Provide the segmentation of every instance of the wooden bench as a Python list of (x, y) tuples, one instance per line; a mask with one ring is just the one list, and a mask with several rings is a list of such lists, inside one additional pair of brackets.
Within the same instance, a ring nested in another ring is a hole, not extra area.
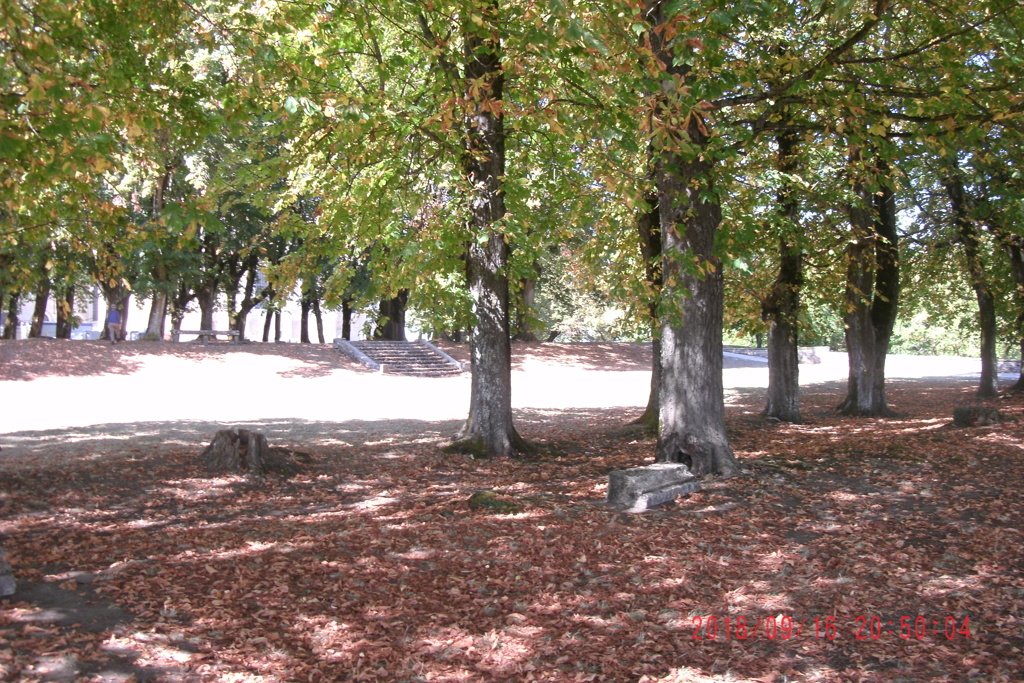
[(210, 338), (219, 335), (226, 335), (231, 337), (231, 342), (237, 344), (240, 340), (240, 333), (236, 330), (221, 331), (211, 330), (174, 330), (172, 333), (172, 341), (176, 342), (180, 341), (180, 335), (198, 335), (204, 346)]

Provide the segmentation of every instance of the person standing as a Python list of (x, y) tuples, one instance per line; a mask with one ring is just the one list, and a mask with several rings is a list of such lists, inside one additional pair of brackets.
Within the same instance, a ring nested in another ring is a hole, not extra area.
[(120, 339), (121, 325), (122, 320), (120, 311), (116, 307), (111, 306), (108, 311), (106, 322), (108, 332), (112, 345), (117, 343)]

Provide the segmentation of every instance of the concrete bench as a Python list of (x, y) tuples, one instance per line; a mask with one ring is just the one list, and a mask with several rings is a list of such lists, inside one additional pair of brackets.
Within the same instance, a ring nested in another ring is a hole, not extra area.
[(198, 335), (204, 346), (210, 338), (220, 335), (231, 336), (231, 343), (239, 343), (240, 339), (240, 333), (236, 330), (221, 331), (211, 330), (176, 330), (172, 332), (172, 341), (176, 342), (180, 341), (180, 335)]
[(673, 500), (678, 496), (693, 493), (700, 490), (701, 484), (690, 472), (686, 465), (679, 463), (655, 463), (651, 465), (610, 472), (606, 503), (612, 507), (625, 512), (641, 512)]

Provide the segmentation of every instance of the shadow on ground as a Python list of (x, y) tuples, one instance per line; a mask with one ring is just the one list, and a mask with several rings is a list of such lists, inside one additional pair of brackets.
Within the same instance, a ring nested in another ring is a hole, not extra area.
[[(149, 441), (130, 464), (71, 459), (61, 468), (5, 473), (2, 529), (12, 562), (30, 587), (40, 583), (116, 601), (133, 616), (131, 624), (116, 621), (102, 642), (155, 680), (400, 680), (524, 681), (530, 674), (550, 680), (804, 680), (809, 681), (1012, 680), (1021, 666), (1019, 529), (1024, 522), (1017, 500), (1022, 473), (1020, 428), (1015, 422), (967, 431), (947, 427), (951, 405), (970, 398), (971, 386), (897, 382), (889, 389), (900, 418), (873, 420), (838, 417), (832, 409), (841, 397), (838, 384), (805, 391), (806, 425), (768, 423), (757, 415), (764, 391), (738, 395), (728, 414), (730, 436), (746, 475), (730, 481), (709, 481), (703, 492), (643, 515), (620, 515), (600, 505), (608, 471), (650, 462), (654, 441), (619, 430), (637, 409), (517, 411), (523, 435), (549, 446), (536, 459), (479, 461), (440, 452), (459, 421), (270, 421), (250, 424), (281, 444), (311, 452), (311, 470), (290, 480), (211, 476), (196, 470), (197, 452), (220, 423), (108, 425), (63, 436), (55, 432), (14, 434), (27, 449), (33, 440), (83, 444), (82, 453), (119, 448), (132, 429)], [(73, 655), (86, 630), (57, 624), (34, 632), (23, 619), (47, 610), (44, 597), (20, 607), (7, 603), (1, 628), (23, 667), (36, 651), (58, 658)], [(516, 513), (474, 512), (467, 499), (480, 489), (494, 491), (522, 507)], [(924, 620), (921, 635), (906, 639), (898, 633), (902, 617)], [(970, 638), (942, 632), (949, 618), (960, 629), (970, 618)], [(876, 616), (887, 630), (875, 637), (864, 627)], [(739, 636), (735, 620), (742, 615), (754, 629)], [(1012, 418), (1023, 412), (1017, 399), (1004, 407)], [(714, 637), (707, 626), (713, 616), (725, 630)]]

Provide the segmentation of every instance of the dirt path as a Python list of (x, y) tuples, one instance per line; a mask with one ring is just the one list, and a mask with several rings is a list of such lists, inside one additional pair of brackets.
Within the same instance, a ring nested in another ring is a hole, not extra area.
[[(114, 346), (99, 342), (51, 340), (0, 341), (0, 392), (7, 405), (0, 413), (0, 470), (47, 465), (54, 458), (130, 455), (133, 448), (177, 449), (202, 447), (219, 428), (245, 426), (262, 430), (276, 443), (327, 445), (371, 442), (397, 435), (421, 434), (433, 440), (454, 434), (469, 404), (469, 374), (451, 378), (414, 378), (373, 374), (328, 346), (288, 344), (208, 345), (135, 342)], [(645, 406), (649, 390), (650, 345), (646, 344), (514, 344), (513, 407), (540, 420), (563, 412), (617, 409), (625, 416)], [(976, 368), (977, 360), (893, 356), (889, 366), (893, 378), (930, 376), (960, 382)], [(728, 355), (723, 362), (727, 402), (733, 403), (767, 386), (767, 369), (764, 360)], [(829, 354), (821, 364), (801, 366), (802, 385), (809, 386), (840, 382), (846, 378), (846, 354)], [(465, 345), (447, 345), (446, 350), (460, 360), (469, 360)]]
[[(454, 433), (469, 404), (469, 374), (451, 378), (413, 378), (371, 373), (329, 347), (297, 345), (218, 345), (128, 343), (114, 347), (98, 342), (29, 340), (0, 343), (0, 394), (9, 398), (0, 418), (0, 467), (14, 468), (79, 451), (92, 457), (124, 451), (132, 438), (131, 447), (177, 448), (203, 445), (215, 430), (230, 426), (252, 426), (283, 442), (324, 444), (379, 440), (389, 435), (423, 433), (425, 438)], [(515, 408), (535, 412), (618, 408), (629, 412), (645, 405), (649, 388), (650, 346), (641, 344), (547, 345), (517, 345), (513, 380)], [(765, 373), (762, 361), (729, 358), (729, 371)], [(467, 357), (465, 347), (447, 347), (456, 357)]]

